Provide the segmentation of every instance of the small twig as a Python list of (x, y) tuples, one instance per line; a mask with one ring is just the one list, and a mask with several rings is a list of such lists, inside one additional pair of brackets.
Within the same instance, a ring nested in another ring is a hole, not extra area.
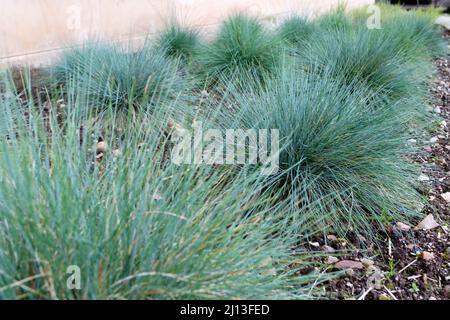
[(385, 289), (394, 300), (398, 300), (394, 295), (391, 290), (390, 290), (385, 286), (383, 286)]
[(312, 286), (311, 287), (309, 293), (309, 295), (311, 295), (313, 290), (317, 284), (321, 276), (327, 272), (330, 268), (331, 267), (326, 267), (325, 270), (322, 271), (316, 279)]
[(358, 299), (359, 300), (365, 300), (365, 298), (369, 292), (370, 293), (373, 289), (373, 287), (369, 287)]
[(408, 264), (408, 265), (401, 269), (398, 273), (399, 274), (408, 268), (416, 262), (417, 262), (417, 259), (414, 260)]
[(435, 279), (428, 277), (427, 276), (427, 280), (434, 281), (432, 282), (437, 282), (438, 284), (439, 281)]

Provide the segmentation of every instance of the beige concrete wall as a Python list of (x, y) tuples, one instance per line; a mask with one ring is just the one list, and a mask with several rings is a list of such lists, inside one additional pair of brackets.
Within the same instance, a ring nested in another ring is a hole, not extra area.
[(215, 26), (232, 13), (243, 12), (262, 17), (281, 17), (293, 12), (311, 16), (319, 14), (343, 3), (349, 8), (370, 4), (375, 0), (0, 0), (0, 64), (26, 62), (37, 64), (50, 62), (64, 48), (79, 45), (87, 40), (116, 41), (127, 41), (144, 39), (146, 35), (156, 33), (174, 18), (187, 25), (198, 26), (207, 32), (213, 30)]

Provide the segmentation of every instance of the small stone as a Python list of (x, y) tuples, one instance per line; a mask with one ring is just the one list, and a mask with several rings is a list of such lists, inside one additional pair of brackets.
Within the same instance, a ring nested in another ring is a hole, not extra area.
[(410, 231), (411, 227), (410, 226), (406, 224), (401, 222), (397, 222), (396, 227), (400, 230), (404, 232), (406, 232)]
[(429, 181), (431, 179), (427, 176), (422, 174), (422, 176), (421, 174), (418, 178), (418, 181), (425, 182), (425, 181)]
[(416, 144), (417, 142), (417, 140), (415, 139), (410, 139), (407, 141), (411, 144)]
[(339, 260), (339, 259), (333, 256), (328, 256), (326, 263), (332, 265), (330, 264), (334, 264), (338, 262)]
[(106, 151), (107, 149), (107, 143), (104, 141), (100, 141), (102, 142), (98, 142), (96, 148), (96, 152), (98, 153), (102, 153)]
[(422, 149), (425, 149), (423, 150), (429, 153), (433, 152), (432, 151), (432, 148), (430, 146), (426, 146)]
[[(172, 119), (169, 119), (167, 124), (169, 129), (172, 130), (179, 130), (183, 128), (183, 126), (177, 122)], [(137, 147), (141, 147), (140, 146), (145, 144), (142, 143)]]
[(333, 235), (327, 235), (327, 239), (330, 241), (337, 241), (337, 237)]
[(335, 264), (335, 267), (338, 269), (344, 270), (345, 269), (363, 269), (364, 267), (362, 263), (357, 261), (349, 260), (343, 260)]
[(432, 214), (428, 214), (415, 228), (417, 230), (430, 230), (436, 228), (440, 226), (435, 220)]
[(433, 144), (434, 144), (438, 142), (439, 138), (436, 136), (434, 137), (433, 137), (428, 141)]
[(450, 192), (446, 192), (446, 193), (441, 194), (441, 197), (448, 203), (450, 203)]
[(309, 242), (309, 245), (316, 248), (320, 247), (320, 243), (318, 242)]
[(346, 269), (345, 272), (346, 275), (349, 276), (353, 276), (355, 273), (356, 272), (352, 269)]
[(428, 261), (430, 261), (434, 259), (434, 254), (430, 252), (424, 251), (423, 251), (421, 256), (423, 260)]
[(438, 114), (442, 113), (441, 112), (441, 109), (438, 105), (435, 109), (434, 107), (434, 112)]
[(446, 285), (444, 288), (444, 291), (448, 299), (449, 297), (450, 299), (450, 285)]
[(368, 268), (374, 265), (374, 261), (366, 258), (362, 258), (361, 260), (361, 264), (362, 263), (364, 267)]
[(326, 245), (324, 245), (323, 248), (324, 251), (327, 252), (331, 253), (335, 252), (335, 249), (333, 247)]

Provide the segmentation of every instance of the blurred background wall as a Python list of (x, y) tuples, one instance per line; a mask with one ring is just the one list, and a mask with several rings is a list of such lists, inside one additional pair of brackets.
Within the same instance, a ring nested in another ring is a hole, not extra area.
[(64, 48), (79, 45), (88, 40), (124, 42), (138, 42), (153, 34), (175, 19), (185, 25), (198, 27), (206, 33), (212, 33), (217, 25), (230, 14), (241, 12), (274, 21), (293, 12), (313, 17), (344, 3), (348, 9), (374, 3), (376, 0), (0, 0), (0, 65), (15, 63), (45, 64), (51, 62)]

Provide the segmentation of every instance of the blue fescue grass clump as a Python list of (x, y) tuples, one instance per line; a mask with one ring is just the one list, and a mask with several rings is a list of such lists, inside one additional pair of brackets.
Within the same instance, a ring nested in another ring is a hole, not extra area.
[(352, 28), (352, 22), (348, 15), (347, 15), (345, 11), (345, 7), (339, 5), (339, 7), (321, 16), (315, 21), (318, 25), (325, 32), (346, 32)]
[(282, 192), (282, 199), (288, 199), (292, 206), (293, 219), (301, 220), (304, 215), (313, 216), (319, 227), (332, 229), (343, 235), (350, 231), (361, 234), (367, 238), (375, 235), (376, 226), (383, 226), (386, 215), (397, 221), (409, 220), (417, 215), (416, 208), (421, 200), (415, 189), (415, 169), (405, 158), (410, 150), (404, 146), (408, 135), (401, 129), (410, 118), (410, 114), (399, 113), (393, 105), (381, 105), (377, 99), (372, 99), (372, 93), (355, 83), (343, 90), (342, 81), (331, 75), (308, 72), (301, 74), (285, 70), (260, 93), (249, 92), (236, 97), (236, 110), (231, 114), (224, 112), (216, 120), (227, 128), (279, 129), (282, 146), (280, 157), (280, 173), (267, 180), (268, 192), (275, 190)]
[(415, 110), (418, 118), (424, 117), (423, 108), (427, 95), (429, 78), (433, 75), (434, 69), (431, 63), (431, 57), (441, 56), (447, 50), (438, 28), (433, 25), (434, 11), (430, 12), (426, 11), (408, 12), (397, 8), (390, 13), (390, 9), (382, 5), (382, 29), (367, 29), (365, 16), (360, 12), (353, 13), (352, 19), (347, 16), (342, 8), (321, 17), (315, 21), (316, 31), (304, 45), (293, 49), (297, 56), (303, 61), (305, 66), (313, 64), (321, 67), (313, 72), (324, 72), (331, 76), (343, 80), (343, 91), (350, 84), (356, 82), (370, 90), (374, 99), (379, 99), (382, 103), (404, 101), (401, 105), (396, 104), (397, 108)]
[(146, 46), (138, 50), (131, 50), (117, 46), (108, 46), (97, 44), (93, 44), (78, 48), (72, 49), (65, 54), (59, 64), (54, 67), (54, 75), (60, 85), (75, 82), (80, 86), (84, 87), (84, 94), (82, 89), (78, 94), (83, 95), (93, 103), (92, 107), (102, 110), (109, 106), (124, 110), (140, 107), (152, 108), (156, 104), (176, 99), (185, 89), (185, 80), (178, 75), (176, 63), (166, 58), (163, 50), (159, 50)]
[[(62, 125), (51, 115), (50, 130), (46, 131), (42, 125), (47, 115), (29, 109), (32, 114), (9, 118), (5, 123), (8, 134), (0, 139), (0, 298), (7, 299), (246, 299), (307, 298), (318, 275), (299, 276), (291, 261), (306, 261), (293, 245), (299, 237), (280, 237), (279, 209), (266, 207), (264, 198), (258, 195), (259, 175), (238, 176), (225, 189), (222, 182), (227, 179), (228, 172), (205, 166), (176, 166), (166, 159), (165, 151), (168, 144), (164, 137), (170, 119), (165, 108), (156, 109), (151, 116), (144, 113), (138, 115), (140, 126), (131, 127), (121, 139), (112, 135), (104, 137), (109, 146), (100, 159), (95, 149), (101, 126), (80, 127), (90, 119), (87, 110), (69, 102), (66, 107), (67, 115)], [(71, 265), (80, 267), (80, 290), (72, 290), (67, 285)], [(18, 107), (17, 102), (1, 99), (0, 107), (1, 112)], [(81, 87), (70, 90), (75, 96)]]
[[(351, 31), (338, 33), (320, 33), (309, 44), (306, 49), (301, 51), (302, 58), (308, 63), (321, 66), (323, 70), (331, 70), (331, 76), (344, 80), (344, 87), (348, 84), (356, 82), (367, 87), (378, 97), (392, 101), (396, 101), (410, 96), (417, 97), (418, 87), (425, 87), (421, 84), (431, 72), (431, 68), (426, 68), (428, 61), (420, 61), (420, 65), (411, 53), (403, 52), (398, 48), (398, 44), (389, 37), (385, 37), (382, 30), (369, 30), (364, 27), (355, 27)], [(411, 77), (412, 73), (417, 76)]]
[(310, 21), (306, 18), (299, 16), (292, 16), (282, 22), (278, 29), (278, 34), (287, 44), (296, 48), (300, 47), (306, 44), (310, 39), (314, 33), (315, 29), (315, 25)]
[(387, 37), (391, 37), (391, 40), (399, 46), (399, 50), (403, 52), (410, 52), (423, 59), (434, 58), (444, 56), (447, 51), (447, 47), (441, 33), (440, 26), (434, 25), (435, 15), (419, 11), (420, 12), (405, 13), (399, 16), (393, 17), (384, 21), (383, 26), (384, 31)]
[[(442, 37), (440, 27), (434, 23), (438, 16), (442, 14), (442, 8), (427, 7), (426, 9), (421, 9), (406, 11), (399, 5), (391, 5), (379, 2), (376, 6), (380, 9), (381, 29), (380, 33), (394, 43), (398, 45), (398, 51), (409, 53), (413, 53), (416, 57), (423, 58), (435, 57), (445, 55), (447, 49)], [(372, 13), (367, 11), (366, 7), (349, 12), (352, 19), (358, 24), (365, 26), (368, 18)]]
[[(422, 37), (418, 34), (413, 46), (401, 28), (394, 27), (397, 23), (395, 19), (389, 29), (385, 23), (385, 29), (377, 30), (368, 30), (365, 25), (355, 24), (352, 29), (345, 32), (325, 32), (317, 33), (316, 37), (308, 43), (307, 48), (299, 51), (300, 58), (309, 63), (316, 64), (327, 70), (332, 70), (331, 75), (344, 80), (344, 89), (347, 84), (357, 81), (360, 85), (370, 89), (375, 98), (385, 102), (394, 102), (403, 101), (403, 105), (396, 104), (398, 108), (415, 109), (417, 118), (424, 117), (423, 106), (427, 96), (429, 79), (434, 74), (434, 68), (431, 63), (432, 51), (437, 53), (442, 44), (439, 32), (429, 23), (424, 29), (428, 35)], [(428, 40), (435, 36), (436, 41)]]
[(196, 30), (183, 27), (178, 24), (172, 24), (163, 30), (156, 41), (157, 47), (161, 48), (165, 53), (167, 57), (174, 59), (181, 59), (186, 62), (191, 60), (195, 55), (197, 51), (200, 44), (199, 32)]
[(230, 79), (239, 79), (245, 77), (249, 77), (256, 82), (260, 82), (268, 75), (273, 75), (281, 61), (280, 52), (280, 44), (278, 38), (270, 34), (262, 24), (255, 19), (241, 15), (237, 15), (230, 18), (222, 25), (217, 36), (213, 42), (204, 48), (199, 56), (199, 60), (208, 83), (215, 83), (221, 76)]

